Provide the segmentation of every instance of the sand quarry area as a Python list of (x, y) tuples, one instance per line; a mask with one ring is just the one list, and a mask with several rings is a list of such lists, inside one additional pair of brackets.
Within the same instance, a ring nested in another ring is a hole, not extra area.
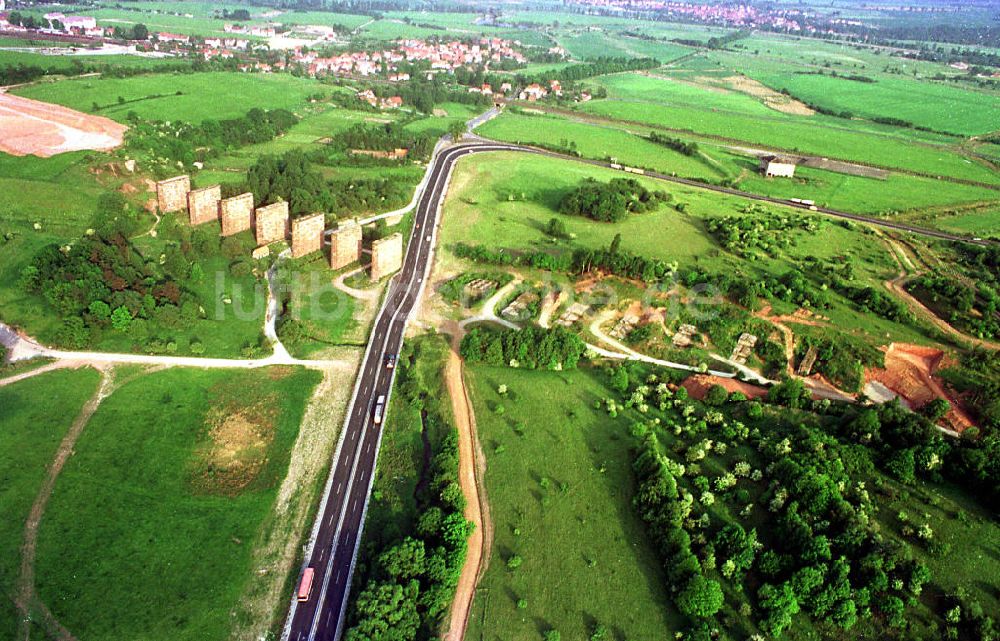
[(121, 145), (127, 127), (104, 117), (89, 115), (57, 105), (37, 101), (0, 92), (0, 151), (17, 156), (33, 155), (46, 158), (65, 152), (88, 150), (108, 151)]

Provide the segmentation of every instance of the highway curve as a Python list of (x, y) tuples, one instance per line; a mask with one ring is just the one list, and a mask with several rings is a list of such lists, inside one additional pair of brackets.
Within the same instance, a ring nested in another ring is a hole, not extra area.
[[(390, 397), (395, 370), (386, 368), (386, 356), (400, 351), (407, 322), (416, 308), (429, 274), (439, 225), (439, 214), (454, 164), (459, 158), (475, 153), (502, 151), (527, 152), (609, 168), (609, 162), (579, 158), (541, 149), (480, 139), (476, 142), (458, 144), (443, 150), (437, 155), (415, 212), (414, 226), (407, 246), (402, 269), (390, 282), (383, 305), (376, 318), (332, 464), (330, 473), (302, 566), (315, 568), (314, 590), (308, 601), (300, 603), (293, 599), (282, 637), (285, 641), (338, 640), (342, 634), (348, 598), (384, 425), (375, 425), (372, 419), (373, 404), (379, 395)], [(935, 230), (819, 207), (821, 214), (952, 241), (987, 243)], [(646, 177), (755, 200), (808, 210), (804, 205), (652, 172), (644, 172)]]

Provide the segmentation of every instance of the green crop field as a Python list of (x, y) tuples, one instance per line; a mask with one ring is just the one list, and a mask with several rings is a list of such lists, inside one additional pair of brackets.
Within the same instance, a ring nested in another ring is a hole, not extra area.
[(36, 378), (0, 387), (0, 405), (3, 409), (0, 419), (0, 476), (3, 480), (0, 490), (0, 591), (4, 595), (0, 602), (0, 638), (10, 639), (17, 638), (17, 628), (21, 619), (14, 609), (11, 598), (20, 568), (20, 554), (24, 525), (60, 442), (85, 403), (96, 390), (99, 376), (90, 368), (52, 372), (40, 375)]
[(690, 48), (673, 43), (647, 40), (625, 36), (619, 33), (596, 31), (586, 31), (581, 33), (562, 36), (558, 37), (559, 44), (575, 58), (584, 59), (612, 56), (638, 58), (646, 57), (653, 58), (665, 63), (691, 52)]
[(39, 595), (61, 623), (82, 639), (153, 638), (189, 639), (226, 638), (235, 623), (231, 615), (254, 574), (251, 562), (255, 542), (270, 517), (277, 490), (284, 478), (306, 402), (320, 375), (305, 370), (275, 369), (249, 372), (172, 370), (149, 374), (126, 383), (103, 402), (80, 439), (55, 488), (40, 529), (37, 568)]
[(693, 107), (679, 106), (666, 109), (661, 105), (640, 102), (592, 101), (581, 108), (587, 112), (618, 119), (720, 137), (749, 144), (757, 143), (772, 148), (923, 173), (984, 182), (993, 185), (1000, 184), (1000, 175), (944, 147), (920, 145), (864, 133), (848, 132), (812, 124), (808, 121), (789, 121), (777, 126), (763, 117), (708, 111)]
[[(14, 93), (30, 98), (58, 104), (90, 113), (95, 102), (99, 107), (98, 114), (123, 122), (131, 111), (143, 118), (158, 120), (180, 120), (196, 123), (209, 118), (218, 119), (242, 116), (253, 107), (269, 109), (282, 108), (294, 110), (304, 105), (308, 96), (317, 92), (320, 85), (316, 81), (285, 75), (269, 75), (221, 72), (215, 73), (152, 75), (122, 79), (106, 78), (83, 78), (21, 88)], [(225, 100), (206, 100), (204, 96), (225, 96)], [(125, 100), (119, 105), (119, 97)]]
[(741, 190), (773, 197), (811, 199), (824, 206), (857, 213), (883, 214), (934, 207), (1000, 201), (1000, 191), (915, 176), (896, 174), (885, 180), (852, 176), (818, 169), (798, 168), (794, 180), (764, 179), (758, 174), (756, 159), (723, 151), (718, 142), (697, 137), (684, 137), (699, 142), (701, 154), (692, 158), (640, 137), (649, 131), (637, 126), (578, 122), (556, 116), (530, 115), (526, 112), (521, 114), (507, 113), (476, 129), (481, 135), (498, 140), (565, 148), (570, 141), (583, 157), (599, 159), (615, 158), (619, 163), (652, 169), (662, 173), (715, 182), (728, 177)]
[(51, 74), (62, 74), (71, 73), (75, 75), (90, 69), (99, 69), (107, 66), (116, 67), (153, 69), (159, 66), (177, 64), (179, 60), (167, 58), (146, 58), (133, 55), (88, 55), (84, 54), (68, 55), (47, 55), (35, 52), (0, 50), (0, 66), (15, 66), (19, 65), (40, 67), (47, 70)]
[[(837, 111), (847, 111), (866, 118), (894, 117), (937, 130), (967, 135), (986, 133), (1000, 128), (1000, 93), (984, 90), (976, 90), (914, 77), (920, 67), (913, 66), (912, 73), (881, 73), (881, 67), (872, 67), (846, 54), (843, 64), (832, 67), (841, 77), (815, 74), (830, 71), (819, 65), (807, 65), (796, 62), (791, 48), (776, 59), (764, 55), (749, 55), (745, 52), (713, 55), (722, 63), (777, 90), (787, 89), (797, 98)], [(842, 77), (854, 74), (870, 78), (875, 82), (860, 82)], [(797, 52), (800, 60), (811, 53), (807, 50)]]
[[(594, 410), (594, 401), (607, 397), (607, 391), (589, 371), (531, 372), (502, 368), (473, 367), (466, 370), (481, 442), (486, 454), (485, 488), (495, 529), (492, 554), (474, 601), (467, 637), (492, 641), (499, 639), (535, 640), (550, 628), (559, 631), (563, 639), (585, 639), (597, 622), (610, 627), (617, 638), (651, 641), (664, 638), (665, 631), (678, 628), (678, 615), (667, 606), (668, 598), (656, 554), (631, 506), (633, 487), (629, 439), (603, 410)], [(523, 560), (519, 568), (507, 569), (507, 563), (514, 555)], [(498, 385), (508, 386), (506, 398), (497, 395)], [(505, 406), (502, 416), (496, 407)]]

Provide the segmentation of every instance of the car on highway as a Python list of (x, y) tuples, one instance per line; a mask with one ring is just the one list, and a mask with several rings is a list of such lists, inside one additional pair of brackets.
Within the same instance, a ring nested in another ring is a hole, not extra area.
[(386, 369), (394, 369), (396, 365), (397, 361), (397, 354), (386, 354), (385, 361)]
[(304, 571), (297, 592), (297, 598), (299, 602), (304, 602), (308, 601), (311, 595), (315, 574), (314, 568), (308, 566)]

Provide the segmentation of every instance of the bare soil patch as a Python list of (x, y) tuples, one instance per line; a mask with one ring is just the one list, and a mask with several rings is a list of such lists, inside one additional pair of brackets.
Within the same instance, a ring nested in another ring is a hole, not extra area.
[(702, 77), (696, 78), (700, 82), (711, 85), (719, 86), (720, 82), (724, 86), (761, 100), (767, 107), (780, 112), (793, 115), (810, 116), (816, 112), (803, 103), (774, 90), (759, 82), (743, 75), (734, 75), (720, 79)]
[(766, 388), (743, 382), (735, 379), (704, 374), (698, 374), (687, 378), (682, 385), (687, 391), (690, 397), (700, 401), (704, 399), (709, 389), (716, 385), (720, 385), (731, 393), (738, 391), (746, 395), (748, 399), (758, 399), (766, 396), (767, 392)]
[(951, 430), (960, 433), (973, 424), (958, 395), (948, 388), (934, 375), (940, 370), (953, 364), (952, 359), (939, 349), (903, 343), (891, 343), (886, 350), (885, 368), (872, 368), (865, 370), (865, 383), (877, 382), (902, 398), (912, 409), (919, 409), (936, 398), (943, 398), (951, 404), (951, 409), (942, 421)]
[(116, 148), (122, 144), (127, 127), (107, 118), (85, 114), (65, 107), (20, 97), (0, 92), (0, 151), (17, 156), (33, 155), (41, 157), (50, 157), (61, 153), (82, 150), (108, 151)]

